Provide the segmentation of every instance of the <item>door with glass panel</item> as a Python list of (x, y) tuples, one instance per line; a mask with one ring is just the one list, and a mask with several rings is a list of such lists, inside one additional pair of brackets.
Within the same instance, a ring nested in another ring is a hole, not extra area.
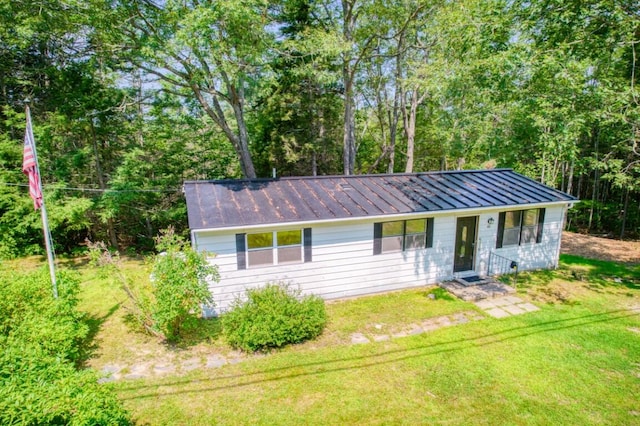
[(474, 261), (476, 237), (477, 216), (473, 216), (471, 217), (463, 217), (457, 218), (456, 235), (454, 262), (454, 272), (469, 271), (474, 269)]

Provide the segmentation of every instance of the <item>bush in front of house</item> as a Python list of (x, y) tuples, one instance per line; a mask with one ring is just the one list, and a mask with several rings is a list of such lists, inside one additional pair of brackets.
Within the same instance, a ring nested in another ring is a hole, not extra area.
[(152, 282), (154, 302), (151, 308), (151, 315), (155, 329), (161, 333), (168, 341), (176, 341), (183, 337), (185, 332), (195, 327), (203, 305), (210, 306), (214, 304), (208, 285), (209, 280), (217, 282), (219, 277), (217, 267), (209, 264), (205, 253), (195, 251), (187, 241), (176, 235), (173, 228), (164, 231), (156, 240), (156, 248), (163, 253), (156, 256), (153, 267), (152, 276)]
[(324, 301), (316, 296), (301, 296), (301, 291), (283, 283), (268, 283), (265, 287), (246, 290), (246, 298), (238, 299), (234, 302), (233, 308), (222, 316), (223, 332), (229, 344), (235, 348), (247, 351), (258, 351), (282, 347), (288, 344), (299, 343), (316, 337), (321, 334), (326, 324), (327, 319)]
[(171, 227), (162, 231), (156, 239), (156, 248), (160, 253), (154, 257), (152, 271), (149, 282), (132, 283), (124, 272), (117, 253), (112, 253), (103, 242), (94, 243), (87, 241), (91, 261), (102, 273), (112, 276), (121, 286), (128, 297), (128, 302), (123, 305), (128, 314), (129, 323), (139, 329), (162, 338), (169, 342), (176, 342), (183, 338), (190, 331), (196, 328), (203, 309), (213, 307), (214, 303), (209, 288), (209, 282), (217, 282), (219, 278), (217, 266), (209, 264), (207, 253), (195, 251), (187, 240), (176, 234)]

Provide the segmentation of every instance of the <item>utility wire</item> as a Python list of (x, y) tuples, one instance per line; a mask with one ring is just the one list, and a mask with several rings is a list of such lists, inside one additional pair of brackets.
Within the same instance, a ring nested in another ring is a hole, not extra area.
[[(102, 193), (115, 193), (138, 192), (144, 193), (145, 192), (167, 193), (174, 192), (180, 192), (183, 190), (181, 188), (171, 189), (162, 189), (158, 188), (152, 189), (126, 189), (122, 190), (108, 189), (88, 188), (66, 187), (59, 187), (51, 184), (47, 184), (42, 187), (48, 187), (48, 189), (62, 190), (69, 191), (87, 192)], [(0, 182), (0, 186), (28, 187), (28, 184), (24, 184), (10, 183)]]

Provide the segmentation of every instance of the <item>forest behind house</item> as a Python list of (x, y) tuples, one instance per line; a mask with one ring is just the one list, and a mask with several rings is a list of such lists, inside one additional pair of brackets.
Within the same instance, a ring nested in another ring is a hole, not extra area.
[(25, 117), (25, 102), (29, 101), (51, 229), (58, 253), (80, 250), (86, 239), (106, 242), (115, 249), (151, 250), (157, 232), (171, 225), (186, 231), (186, 208), (181, 190), (183, 180), (270, 177), (275, 169), (278, 176), (421, 172), (425, 171), (507, 167), (580, 198), (566, 220), (572, 230), (636, 239), (640, 234), (640, 97), (638, 86), (640, 43), (640, 2), (629, 0), (464, 1), (416, 0), (202, 0), (46, 0), (1, 2), (0, 13), (0, 258), (42, 253), (42, 225), (28, 193), (26, 176), (21, 172)]

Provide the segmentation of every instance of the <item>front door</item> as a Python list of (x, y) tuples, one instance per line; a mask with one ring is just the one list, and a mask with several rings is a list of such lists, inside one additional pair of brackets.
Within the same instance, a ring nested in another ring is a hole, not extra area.
[(472, 216), (470, 217), (461, 217), (457, 219), (455, 250), (454, 265), (454, 272), (466, 271), (473, 270), (474, 264), (474, 251), (476, 239), (476, 232), (477, 216)]

